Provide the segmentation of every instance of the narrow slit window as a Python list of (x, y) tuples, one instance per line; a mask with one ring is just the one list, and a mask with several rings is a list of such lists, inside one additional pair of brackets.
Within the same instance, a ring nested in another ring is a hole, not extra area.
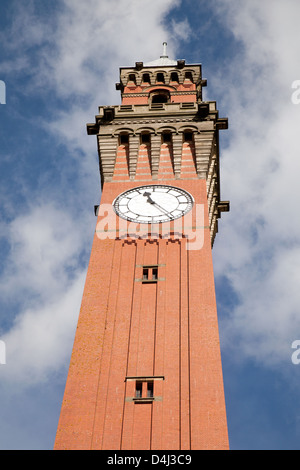
[(158, 268), (153, 268), (152, 271), (152, 280), (157, 280), (158, 278)]
[(149, 278), (149, 269), (147, 268), (143, 268), (143, 280), (148, 280)]
[(136, 386), (135, 395), (136, 398), (142, 398), (142, 389), (143, 383), (141, 382), (136, 382)]
[(149, 381), (148, 383), (147, 381), (147, 398), (153, 398), (154, 394), (154, 383), (153, 381)]

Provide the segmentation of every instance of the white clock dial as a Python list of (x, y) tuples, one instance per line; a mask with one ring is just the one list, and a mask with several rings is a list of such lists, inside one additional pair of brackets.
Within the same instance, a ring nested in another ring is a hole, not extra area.
[(194, 202), (193, 197), (186, 191), (177, 187), (162, 185), (146, 185), (128, 190), (118, 196), (113, 203), (114, 210), (121, 218), (139, 223), (161, 223), (180, 218), (192, 209)]

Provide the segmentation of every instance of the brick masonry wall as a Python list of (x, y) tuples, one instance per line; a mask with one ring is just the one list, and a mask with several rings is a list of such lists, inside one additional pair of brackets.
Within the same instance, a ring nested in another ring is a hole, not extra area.
[[(172, 178), (163, 182), (178, 186), (192, 193), (196, 204), (204, 205), (204, 244), (201, 250), (187, 250), (185, 238), (174, 238), (149, 240), (129, 239), (112, 239), (100, 240), (95, 233), (69, 371), (55, 443), (57, 449), (228, 449), (228, 440), (215, 295), (205, 180), (176, 180)], [(133, 400), (135, 393), (135, 380), (130, 378), (139, 376), (154, 377), (154, 400), (147, 403), (137, 403)], [(101, 204), (111, 204), (117, 195), (128, 188), (138, 185), (134, 182), (104, 183)], [(142, 284), (142, 265), (158, 264), (158, 283)]]

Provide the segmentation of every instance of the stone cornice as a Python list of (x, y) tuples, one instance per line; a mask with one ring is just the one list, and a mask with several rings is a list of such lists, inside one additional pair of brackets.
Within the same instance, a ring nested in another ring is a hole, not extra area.
[[(173, 93), (171, 90), (170, 93), (171, 96), (176, 95), (197, 95), (197, 92), (194, 90), (182, 91), (178, 91), (174, 90)], [(123, 93), (122, 96), (123, 98), (128, 97), (142, 97), (147, 96), (149, 95), (149, 91), (145, 92), (133, 93)], [(153, 87), (150, 88), (153, 89)]]

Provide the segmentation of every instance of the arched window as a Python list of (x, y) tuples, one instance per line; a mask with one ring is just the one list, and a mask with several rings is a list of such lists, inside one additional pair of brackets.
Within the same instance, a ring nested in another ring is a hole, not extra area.
[(193, 77), (192, 72), (186, 72), (185, 75), (185, 79), (190, 81), (193, 82)]
[(157, 73), (157, 77), (156, 78), (157, 82), (161, 82), (163, 83), (165, 82), (164, 78), (164, 74), (162, 73)]
[(142, 132), (140, 139), (142, 144), (149, 144), (150, 142), (150, 133), (146, 132), (144, 132), (143, 134)]
[(179, 82), (178, 76), (177, 72), (172, 72), (171, 75), (171, 81), (175, 82)]
[(145, 83), (150, 83), (150, 75), (148, 73), (144, 73), (143, 76), (142, 82), (143, 81)]
[(172, 139), (172, 135), (171, 132), (167, 131), (162, 133), (162, 143), (171, 143)]
[(169, 100), (169, 98), (167, 94), (163, 93), (158, 93), (160, 94), (155, 94), (152, 99), (152, 103), (167, 103)]
[(119, 145), (125, 145), (129, 143), (129, 135), (125, 133), (121, 134), (120, 133), (119, 140)]
[(157, 104), (166, 103), (170, 102), (170, 93), (168, 90), (162, 89), (156, 89), (151, 92), (149, 98), (149, 102), (152, 104)]
[(193, 142), (193, 132), (188, 130), (184, 131), (183, 137), (183, 141), (185, 142), (189, 142), (189, 143)]
[(134, 82), (132, 83), (136, 84), (136, 78), (135, 74), (129, 74), (128, 81), (130, 82)]

